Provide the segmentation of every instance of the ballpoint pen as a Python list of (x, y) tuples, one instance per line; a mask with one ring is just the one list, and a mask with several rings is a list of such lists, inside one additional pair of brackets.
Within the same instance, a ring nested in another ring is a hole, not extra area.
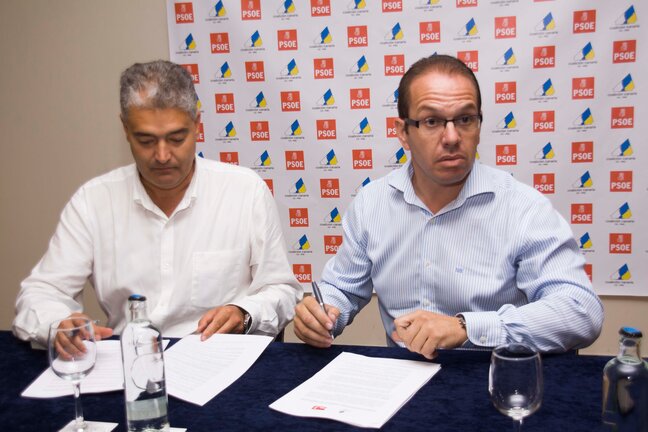
[[(327, 314), (327, 312), (323, 299), (321, 292), (316, 282), (314, 280), (312, 283), (313, 292), (316, 300), (325, 314)], [(329, 334), (333, 339), (333, 334), (332, 330), (329, 330)]]

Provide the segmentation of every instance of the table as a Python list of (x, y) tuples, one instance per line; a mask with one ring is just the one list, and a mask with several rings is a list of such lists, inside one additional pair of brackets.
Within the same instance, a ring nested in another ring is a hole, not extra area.
[[(169, 397), (169, 416), (172, 426), (185, 427), (190, 431), (351, 431), (366, 430), (329, 420), (294, 417), (269, 409), (268, 405), (310, 377), (343, 351), (372, 356), (426, 361), (423, 357), (400, 348), (349, 346), (338, 345), (328, 349), (318, 349), (302, 344), (272, 342), (246, 374), (202, 407)], [(443, 367), (410, 401), (383, 426), (383, 431), (512, 431), (511, 420), (498, 412), (490, 403), (487, 389), (490, 352), (480, 351), (443, 351), (435, 361)], [(581, 356), (571, 354), (543, 356), (545, 392), (542, 408), (524, 422), (523, 431), (595, 431), (604, 430), (600, 420), (602, 370), (609, 357)], [(30, 345), (15, 339), (11, 332), (0, 332), (0, 431), (56, 431), (73, 418), (74, 408), (72, 396), (50, 399), (29, 399), (20, 397), (20, 393), (48, 366), (47, 351), (32, 350)], [(90, 420), (119, 423), (117, 431), (125, 431), (125, 418), (122, 391), (100, 394), (84, 394), (82, 398), (85, 417)]]

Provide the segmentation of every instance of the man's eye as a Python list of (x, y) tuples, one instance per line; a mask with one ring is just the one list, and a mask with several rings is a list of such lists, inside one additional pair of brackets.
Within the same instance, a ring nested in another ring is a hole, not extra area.
[(424, 121), (427, 127), (434, 128), (439, 126), (442, 122), (440, 119), (436, 118), (426, 118)]
[(143, 138), (141, 138), (137, 140), (140, 145), (142, 145), (146, 146), (154, 144), (155, 140), (151, 139)]
[(473, 120), (473, 116), (467, 115), (463, 115), (465, 116), (461, 116), (456, 119), (456, 122), (462, 125), (466, 125), (471, 124)]
[(186, 137), (185, 135), (180, 135), (182, 136), (173, 136), (169, 137), (169, 141), (174, 144), (181, 144), (185, 141)]

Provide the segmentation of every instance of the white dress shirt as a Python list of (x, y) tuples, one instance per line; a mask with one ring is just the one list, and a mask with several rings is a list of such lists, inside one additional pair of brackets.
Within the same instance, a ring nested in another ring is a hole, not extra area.
[(412, 168), (409, 164), (365, 186), (352, 203), (343, 219), (344, 240), (336, 256), (328, 262), (323, 271), (321, 289), (326, 301), (342, 310), (334, 331), (339, 334), (370, 299), (373, 289), (377, 293), (382, 321), (390, 344), (395, 318), (419, 309), (447, 315), (464, 314), (470, 344), (491, 347), (507, 342), (524, 341), (542, 351), (560, 351), (590, 345), (599, 335), (603, 319), (603, 309), (583, 268), (584, 261), (567, 223), (544, 195), (516, 180), (508, 173), (476, 163), (458, 197), (436, 214), (431, 213), (415, 193), (411, 182)]
[(286, 249), (275, 203), (265, 183), (248, 169), (196, 157), (196, 170), (185, 195), (169, 218), (154, 204), (143, 187), (134, 164), (120, 168), (89, 181), (78, 190), (63, 210), (60, 221), (45, 255), (22, 284), (16, 303), (17, 314), (13, 324), (14, 334), (23, 339), (46, 343), (48, 326), (51, 322), (83, 309), (78, 298), (87, 280), (93, 285), (100, 305), (108, 317), (107, 325), (119, 333), (128, 319), (127, 298), (135, 293), (147, 296), (148, 315), (166, 337), (181, 337), (194, 331), (201, 316), (210, 309), (220, 305), (233, 304), (245, 309), (252, 317), (251, 333), (275, 335), (293, 318), (295, 304), (302, 297), (302, 287), (295, 278), (286, 257)]

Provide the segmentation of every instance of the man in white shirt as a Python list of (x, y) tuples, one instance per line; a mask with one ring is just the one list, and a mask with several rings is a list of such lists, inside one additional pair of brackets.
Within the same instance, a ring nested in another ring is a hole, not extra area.
[(107, 326), (95, 326), (97, 338), (103, 338), (120, 332), (128, 319), (127, 298), (134, 293), (147, 296), (149, 316), (166, 337), (180, 337), (198, 331), (204, 340), (215, 333), (253, 333), (276, 336), (292, 318), (295, 304), (302, 298), (302, 288), (290, 269), (275, 203), (264, 181), (249, 169), (195, 157), (195, 151), (200, 115), (197, 111), (197, 96), (189, 73), (181, 66), (165, 61), (131, 65), (122, 75), (120, 83), (121, 119), (135, 162), (89, 181), (78, 190), (64, 209), (58, 226), (46, 253), (22, 284), (17, 298), (13, 332), (19, 338), (46, 344), (48, 324), (69, 315), (84, 316), (78, 298), (87, 280), (92, 284), (101, 307), (108, 317)]

